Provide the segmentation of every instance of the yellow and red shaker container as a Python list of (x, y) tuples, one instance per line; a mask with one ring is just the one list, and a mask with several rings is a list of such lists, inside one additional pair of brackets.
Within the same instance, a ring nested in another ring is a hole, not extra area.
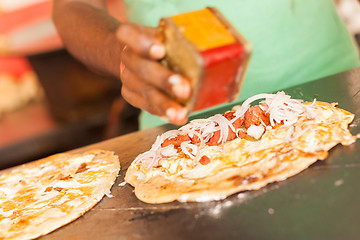
[(191, 99), (187, 102), (182, 103), (191, 111), (196, 111), (231, 101), (237, 98), (243, 81), (250, 57), (251, 47), (248, 42), (230, 23), (216, 8), (209, 7), (204, 9), (161, 19), (159, 25), (160, 35), (166, 46), (167, 54), (163, 62), (167, 67), (175, 72), (183, 75), (188, 78), (191, 82), (193, 92)]

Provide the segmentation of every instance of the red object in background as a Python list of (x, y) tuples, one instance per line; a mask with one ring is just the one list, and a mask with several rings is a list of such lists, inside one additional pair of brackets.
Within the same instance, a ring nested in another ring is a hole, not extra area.
[(0, 55), (0, 75), (4, 73), (11, 75), (15, 77), (15, 79), (18, 79), (25, 73), (32, 70), (26, 58), (22, 57), (1, 57)]
[(56, 31), (51, 19), (51, 14), (52, 2), (49, 0), (40, 2), (21, 8), (6, 12), (2, 12), (0, 15), (0, 36), (3, 40), (0, 44), (0, 53), (8, 55), (21, 55), (36, 54), (62, 48), (63, 46), (62, 42)]
[[(5, 39), (0, 42), (0, 54), (13, 55), (22, 55), (37, 54), (62, 48), (63, 44), (56, 30), (51, 18), (52, 4), (52, 0), (35, 1), (31, 5), (31, 1), (27, 1), (25, 6), (21, 6), (25, 3), (13, 3), (14, 9), (7, 10), (6, 8), (2, 9), (0, 0), (0, 9), (4, 10), (0, 14), (0, 38)], [(106, 5), (111, 15), (121, 21), (126, 21), (125, 5), (122, 0), (106, 0)], [(19, 5), (18, 7), (14, 7), (14, 6)]]
[(38, 3), (26, 7), (17, 9), (12, 11), (0, 13), (0, 28), (0, 34), (8, 34), (31, 25), (42, 20), (46, 20), (51, 18), (51, 9), (52, 5), (51, 1), (46, 1)]

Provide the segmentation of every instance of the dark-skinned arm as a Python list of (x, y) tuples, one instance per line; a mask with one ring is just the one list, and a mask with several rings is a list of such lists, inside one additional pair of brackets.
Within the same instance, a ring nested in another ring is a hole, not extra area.
[[(60, 35), (68, 51), (86, 65), (101, 74), (120, 78), (122, 82), (122, 96), (132, 105), (154, 114), (165, 118), (172, 123), (180, 125), (186, 123), (188, 111), (168, 96), (168, 92), (180, 98), (185, 99), (190, 97), (191, 91), (189, 82), (181, 76), (172, 72), (160, 64), (158, 60), (165, 56), (165, 48), (156, 36), (157, 29), (129, 23), (121, 23), (109, 15), (106, 9), (104, 0), (53, 0), (53, 19)], [(123, 67), (120, 73), (120, 62)]]
[(103, 75), (119, 78), (120, 70), (119, 70), (121, 51), (124, 45), (116, 38), (116, 31), (120, 24), (117, 20), (108, 14), (106, 9), (105, 2), (100, 0), (75, 1), (67, 0), (53, 0), (53, 20), (66, 48), (72, 55), (92, 69)]

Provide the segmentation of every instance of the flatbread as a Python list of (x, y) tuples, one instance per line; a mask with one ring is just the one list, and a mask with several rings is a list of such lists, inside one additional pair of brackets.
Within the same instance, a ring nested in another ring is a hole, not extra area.
[(0, 176), (0, 239), (33, 239), (46, 234), (78, 218), (91, 208), (102, 199), (105, 194), (110, 196), (110, 189), (114, 182), (120, 169), (118, 157), (111, 152), (100, 150), (92, 150), (79, 154), (72, 154), (64, 153), (55, 155), (33, 162), (16, 167)]
[[(163, 203), (177, 200), (183, 202), (198, 202), (220, 200), (240, 191), (251, 190), (256, 190), (270, 183), (284, 180), (302, 171), (318, 160), (322, 160), (326, 158), (330, 149), (339, 143), (348, 145), (356, 141), (356, 137), (351, 135), (347, 125), (353, 121), (354, 115), (349, 112), (338, 108), (333, 104), (317, 101), (312, 103), (301, 103), (305, 108), (311, 107), (311, 114), (300, 113), (295, 121), (286, 125), (282, 122), (267, 126), (265, 131), (259, 139), (249, 137), (237, 138), (215, 146), (203, 145), (197, 154), (193, 151), (193, 155), (199, 156), (191, 159), (189, 154), (184, 154), (183, 148), (178, 148), (174, 155), (165, 157), (158, 143), (154, 144), (151, 150), (139, 156), (131, 165), (127, 171), (125, 179), (128, 183), (135, 187), (135, 194), (141, 200), (148, 203)], [(201, 159), (204, 154), (211, 160), (201, 164)], [(165, 139), (171, 139), (170, 134), (165, 134)], [(159, 137), (161, 143), (167, 141)], [(154, 154), (158, 153), (155, 160)]]

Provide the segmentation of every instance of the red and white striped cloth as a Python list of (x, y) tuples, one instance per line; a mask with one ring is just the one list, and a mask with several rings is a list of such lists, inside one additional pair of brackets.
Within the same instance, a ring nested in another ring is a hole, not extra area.
[[(51, 19), (52, 0), (0, 0), (0, 55), (24, 55), (40, 53), (57, 49), (64, 47)], [(122, 21), (125, 21), (124, 2), (121, 0), (107, 0), (106, 3), (110, 14)]]
[(48, 0), (0, 0), (0, 55), (23, 55), (34, 54), (57, 49), (62, 47), (62, 43), (60, 38), (51, 19), (51, 13), (52, 1)]

